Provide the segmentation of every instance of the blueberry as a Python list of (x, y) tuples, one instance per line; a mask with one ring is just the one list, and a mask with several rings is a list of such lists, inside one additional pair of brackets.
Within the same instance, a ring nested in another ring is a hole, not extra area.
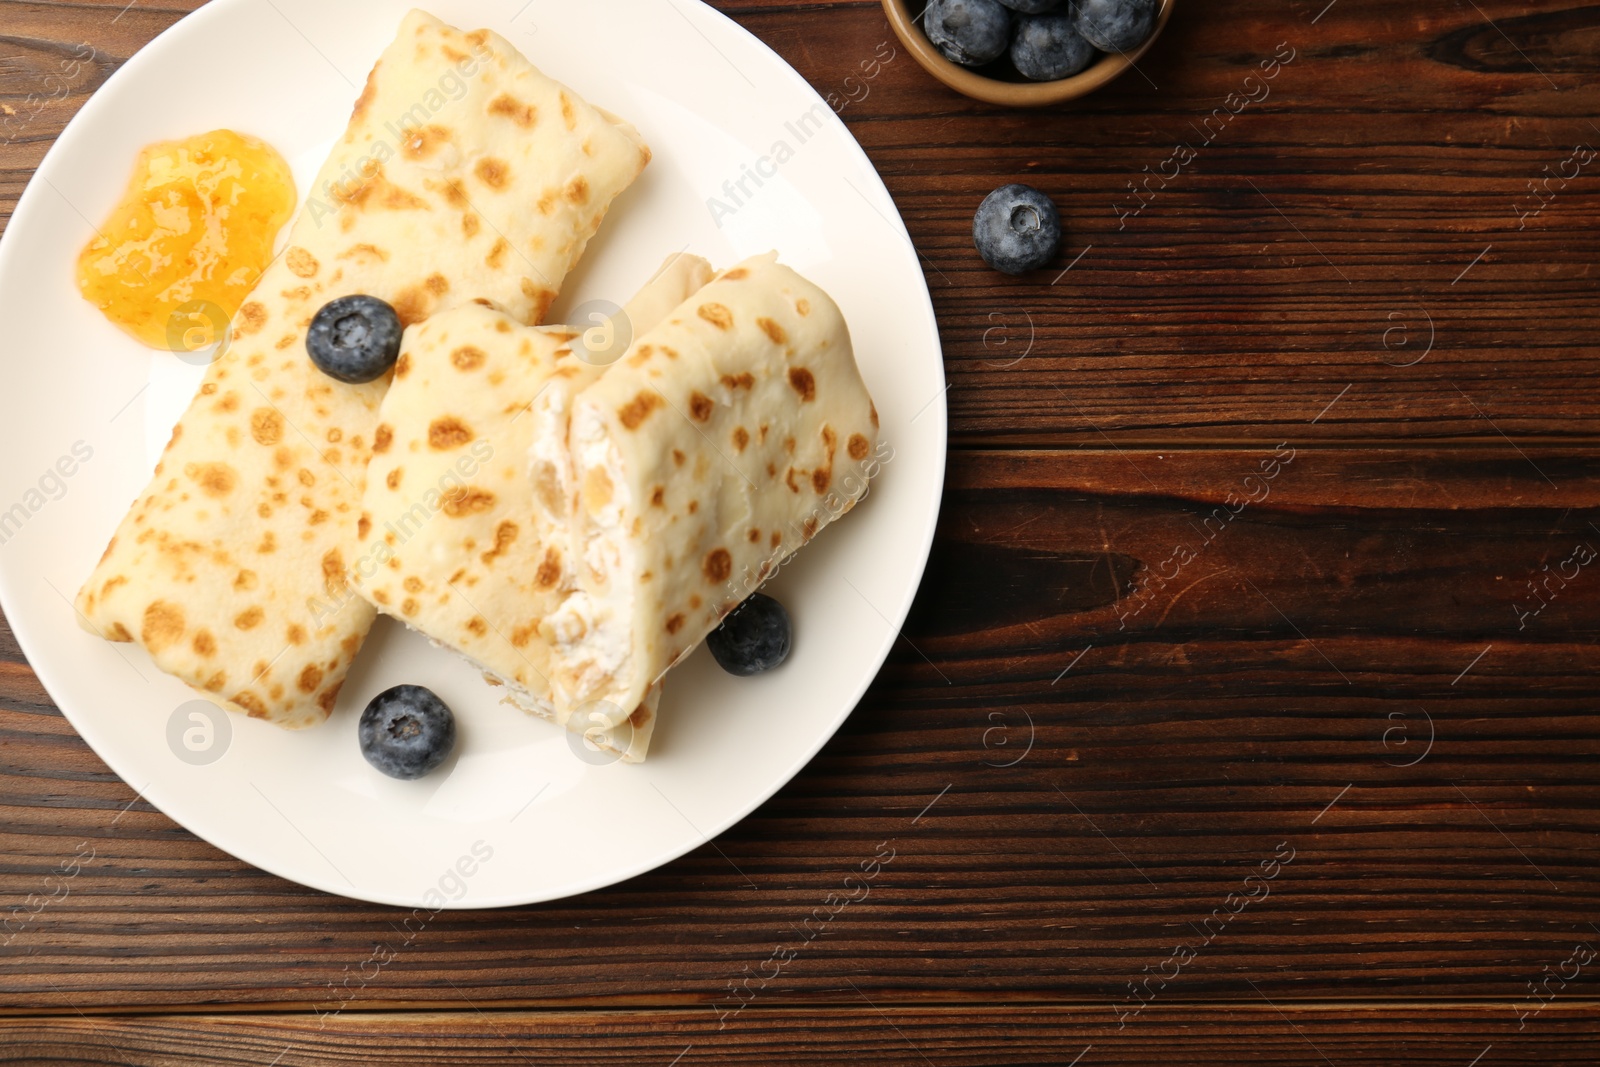
[(306, 337), (306, 348), (311, 359), (322, 372), (342, 382), (357, 384), (375, 381), (395, 364), (401, 345), (402, 327), (393, 308), (381, 299), (364, 295), (352, 295), (336, 299), (324, 305), (314, 317)]
[(1081, 72), (1097, 54), (1094, 47), (1079, 34), (1070, 15), (1048, 14), (1020, 16), (1010, 50), (1011, 61), (1020, 73), (1031, 80), (1042, 81), (1056, 80)]
[(1160, 7), (1160, 0), (1072, 0), (1071, 4), (1075, 17), (1077, 30), (1089, 43), (1106, 52), (1129, 52), (1142, 45), (1150, 36)]
[(1056, 255), (1063, 240), (1058, 211), (1052, 201), (1039, 190), (1020, 184), (1010, 184), (997, 189), (985, 198), (975, 215), (973, 227), (974, 242), (980, 255), (994, 269), (1010, 274), (1021, 274), (1047, 265)]
[(1051, 11), (1061, 6), (1066, 0), (999, 0), (1003, 5), (1016, 11), (1027, 14), (1037, 14)]
[(715, 659), (724, 670), (734, 675), (747, 676), (775, 668), (785, 661), (791, 651), (792, 637), (790, 620), (786, 611), (778, 601), (761, 593), (753, 593), (708, 636), (707, 643)]
[(447, 758), (454, 746), (456, 730), (453, 712), (428, 688), (412, 685), (400, 685), (384, 691), (371, 701), (361, 716), (358, 733), (362, 754), (372, 766), (390, 777), (407, 780), (420, 778), (434, 769)]
[(929, 0), (925, 10), (924, 25), (929, 40), (947, 58), (962, 65), (977, 66), (987, 63), (1003, 55), (1009, 44), (1011, 25), (1011, 13), (997, 0)]

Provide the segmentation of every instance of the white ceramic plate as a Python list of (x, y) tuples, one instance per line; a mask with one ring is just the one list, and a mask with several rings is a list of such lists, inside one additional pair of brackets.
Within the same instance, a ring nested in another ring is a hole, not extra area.
[[(0, 318), (5, 338), (0, 418), (0, 598), (27, 658), (73, 725), (127, 784), (200, 837), (265, 870), (335, 894), (409, 907), (491, 907), (548, 900), (609, 885), (668, 862), (731, 826), (787, 782), (835, 732), (880, 668), (907, 613), (924, 568), (937, 514), (945, 462), (945, 388), (936, 325), (919, 262), (890, 196), (845, 126), (797, 73), (734, 22), (694, 0), (530, 0), (437, 0), (429, 10), (453, 25), (497, 30), (548, 73), (639, 126), (655, 153), (645, 177), (616, 204), (551, 319), (589, 299), (625, 300), (668, 253), (686, 248), (721, 265), (773, 248), (840, 302), (894, 455), (865, 503), (798, 556), (769, 586), (796, 619), (796, 651), (781, 669), (750, 680), (724, 675), (702, 648), (671, 674), (648, 762), (640, 766), (585, 761), (560, 730), (508, 708), (467, 664), (380, 618), (327, 725), (294, 734), (238, 716), (191, 720), (193, 692), (155, 669), (137, 646), (113, 646), (80, 631), (69, 602), (152, 469), (202, 370), (128, 340), (76, 294), (74, 257), (119, 196), (142, 145), (225, 126), (266, 138), (292, 162), (302, 193), (344, 125), (366, 74), (410, 5), (403, 0), (213, 0), (130, 59), (83, 108), (45, 159), (0, 243)], [(458, 755), (420, 782), (394, 782), (369, 769), (358, 751), (355, 726), (366, 700), (400, 681), (430, 686), (457, 710)], [(786, 157), (774, 175), (735, 205), (723, 185), (774, 154)], [(709, 197), (737, 209), (713, 219)]]

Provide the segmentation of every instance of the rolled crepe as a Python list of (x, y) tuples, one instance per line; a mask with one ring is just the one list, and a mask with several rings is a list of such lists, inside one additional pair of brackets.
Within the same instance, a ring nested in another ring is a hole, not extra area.
[[(563, 440), (570, 459), (569, 551), (577, 557), (577, 589), (543, 625), (557, 702), (576, 707), (600, 704), (620, 715), (797, 549), (856, 503), (866, 490), (877, 442), (877, 415), (856, 365), (846, 324), (836, 304), (820, 289), (777, 261), (775, 254), (747, 260), (699, 290), (658, 326), (639, 337), (617, 367), (575, 396)], [(540, 432), (560, 434), (558, 421)]]
[[(548, 647), (539, 637), (539, 624), (576, 588), (566, 538), (551, 539), (548, 525), (537, 520), (531, 450), (535, 427), (532, 408), (545, 392), (581, 388), (600, 378), (607, 367), (591, 360), (604, 343), (585, 348), (581, 327), (524, 328), (498, 310), (471, 305), (441, 313), (407, 331), (393, 384), (380, 405), (379, 448), (370, 461), (358, 528), (363, 541), (350, 569), (364, 598), (435, 642), (468, 658), (520, 708), (579, 730), (633, 762), (643, 760), (654, 724), (654, 691), (630, 711), (629, 730), (607, 734), (602, 723), (555, 706), (548, 681)], [(613, 321), (591, 327), (600, 334), (652, 328), (711, 276), (710, 265), (696, 256), (674, 256)]]
[(519, 321), (538, 322), (611, 203), (638, 175), (650, 157), (635, 131), (541, 74), (505, 40), (485, 30), (464, 33), (414, 10), (370, 74), (345, 134), (332, 151), (282, 253), (232, 320), (231, 346), (212, 366), (174, 433), (151, 482), (127, 514), (76, 601), (82, 625), (111, 640), (140, 642), (159, 666), (227, 706), (290, 728), (324, 721), (374, 616), (371, 606), (349, 590), (345, 572), (357, 553), (361, 488), (370, 451), (387, 443), (374, 431), (387, 380), (352, 387), (320, 374), (305, 355), (304, 333), (318, 307), (343, 294), (366, 293), (389, 301), (408, 325), (442, 309), (485, 300)]

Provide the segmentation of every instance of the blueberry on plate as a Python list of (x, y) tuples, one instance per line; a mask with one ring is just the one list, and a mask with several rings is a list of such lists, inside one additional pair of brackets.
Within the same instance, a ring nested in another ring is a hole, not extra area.
[(927, 37), (944, 56), (954, 62), (968, 66), (980, 66), (996, 59), (1005, 53), (1010, 41), (1011, 13), (997, 0), (929, 0), (925, 10), (924, 25)]
[(1064, 14), (1040, 14), (1019, 17), (1010, 50), (1010, 57), (1018, 72), (1030, 80), (1051, 81), (1077, 74), (1090, 64), (1097, 54), (1096, 49), (1077, 32), (1072, 16)]
[(788, 613), (778, 601), (762, 593), (753, 593), (732, 612), (707, 638), (707, 644), (719, 665), (732, 675), (749, 676), (775, 668), (786, 660), (792, 648), (792, 632)]
[(1059, 250), (1063, 238), (1058, 210), (1049, 197), (1036, 189), (1022, 184), (1010, 184), (997, 189), (985, 198), (975, 215), (973, 227), (974, 243), (979, 253), (992, 268), (1010, 274), (1022, 274), (1049, 264)]
[(391, 777), (404, 780), (419, 779), (434, 769), (447, 758), (454, 746), (456, 731), (454, 715), (449, 707), (429, 689), (414, 685), (400, 685), (382, 692), (370, 702), (360, 718), (358, 733), (362, 754), (373, 767)]
[(314, 363), (323, 373), (345, 383), (358, 384), (374, 381), (388, 371), (396, 362), (401, 345), (402, 327), (393, 307), (378, 298), (364, 295), (352, 295), (336, 299), (324, 305), (314, 317), (306, 337), (307, 352)]
[(1160, 0), (1071, 0), (1077, 30), (1089, 43), (1106, 52), (1129, 52), (1142, 45), (1150, 36), (1160, 7)]
[(1026, 14), (1037, 14), (1051, 11), (1063, 6), (1066, 0), (998, 0), (1005, 6), (1015, 11)]

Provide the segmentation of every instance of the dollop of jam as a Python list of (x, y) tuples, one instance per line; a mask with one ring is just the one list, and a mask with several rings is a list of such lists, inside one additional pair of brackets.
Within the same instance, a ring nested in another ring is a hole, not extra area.
[(271, 260), (276, 236), (295, 208), (296, 192), (291, 169), (278, 152), (261, 140), (224, 128), (181, 140), (152, 144), (141, 151), (126, 193), (78, 258), (77, 276), (81, 294), (124, 330), (149, 346), (186, 354), (214, 344)]

